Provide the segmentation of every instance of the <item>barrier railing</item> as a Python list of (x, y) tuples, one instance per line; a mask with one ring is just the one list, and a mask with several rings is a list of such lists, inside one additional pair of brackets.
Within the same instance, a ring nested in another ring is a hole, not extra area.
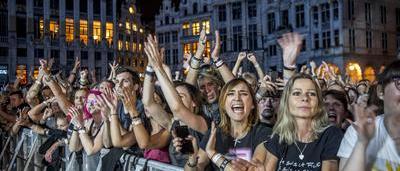
[[(1, 141), (1, 145), (0, 162), (4, 166), (0, 166), (0, 170), (4, 169), (8, 171), (13, 170), (21, 170), (25, 171), (30, 170), (34, 167), (38, 168), (40, 170), (44, 170), (46, 166), (43, 166), (39, 163), (35, 163), (36, 160), (32, 160), (38, 151), (41, 142), (40, 139), (41, 137), (35, 134), (28, 130), (29, 133), (23, 133), (19, 135), (19, 140), (17, 142), (15, 137), (8, 136), (4, 136), (5, 134), (1, 133), (3, 136), (0, 137)], [(126, 153), (120, 157), (120, 161), (123, 165), (123, 171), (140, 171), (144, 170), (151, 171), (183, 171), (183, 168), (160, 162), (143, 158), (141, 158), (131, 154)], [(72, 153), (69, 158), (62, 158), (63, 165), (66, 168), (60, 170), (73, 171), (73, 164), (76, 159), (76, 153)], [(15, 163), (17, 159), (21, 159), (24, 162), (20, 164)], [(10, 157), (6, 158), (7, 155), (10, 155)], [(31, 139), (33, 139), (33, 143), (31, 143)], [(7, 159), (11, 157), (11, 160), (7, 160)]]
[(124, 163), (124, 171), (140, 171), (144, 170), (151, 171), (183, 171), (183, 168), (178, 167), (173, 165), (167, 164), (160, 162), (143, 158), (138, 157), (134, 155), (129, 154), (125, 153), (120, 159), (121, 163)]

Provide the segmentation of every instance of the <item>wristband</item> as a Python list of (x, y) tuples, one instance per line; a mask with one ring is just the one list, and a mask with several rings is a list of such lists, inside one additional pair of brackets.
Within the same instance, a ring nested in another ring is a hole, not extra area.
[(132, 123), (130, 123), (134, 126), (136, 126), (142, 124), (142, 122), (140, 118), (138, 117), (139, 118), (132, 119)]
[(218, 153), (219, 154), (214, 154), (211, 159), (214, 164), (217, 164), (217, 162), (222, 156), (222, 154)]
[(150, 72), (154, 73), (154, 71), (152, 67), (151, 66), (147, 66), (146, 68), (146, 72)]
[(200, 59), (198, 59), (195, 57), (193, 55), (189, 61), (189, 64), (190, 68), (197, 70), (199, 69), (200, 63), (201, 62)]
[(228, 163), (230, 163), (230, 161), (229, 160), (224, 158), (224, 159), (221, 165), (220, 164), (220, 169), (223, 170), (224, 170)]
[(83, 128), (82, 128), (78, 130), (78, 133), (81, 134), (86, 133), (86, 130)]
[(295, 65), (289, 66), (284, 66), (286, 65), (283, 66), (284, 70), (295, 71), (296, 70), (296, 66)]
[(37, 80), (34, 82), (39, 85), (41, 85), (41, 81)]
[(224, 63), (223, 60), (219, 59), (221, 60), (218, 60), (215, 64), (216, 68), (220, 68)]

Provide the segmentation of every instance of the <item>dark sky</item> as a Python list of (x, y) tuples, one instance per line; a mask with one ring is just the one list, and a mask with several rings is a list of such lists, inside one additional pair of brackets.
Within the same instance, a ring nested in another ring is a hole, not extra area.
[[(149, 27), (154, 30), (154, 18), (157, 13), (158, 13), (162, 3), (162, 0), (137, 0), (136, 3), (137, 3), (137, 7), (142, 14), (142, 22)], [(173, 0), (174, 3), (179, 3), (179, 0)]]

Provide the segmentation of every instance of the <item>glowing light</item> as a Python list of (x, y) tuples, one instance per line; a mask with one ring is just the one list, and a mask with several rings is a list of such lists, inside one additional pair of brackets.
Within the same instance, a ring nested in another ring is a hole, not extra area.
[(135, 12), (133, 8), (134, 7), (129, 7), (129, 12), (132, 14)]

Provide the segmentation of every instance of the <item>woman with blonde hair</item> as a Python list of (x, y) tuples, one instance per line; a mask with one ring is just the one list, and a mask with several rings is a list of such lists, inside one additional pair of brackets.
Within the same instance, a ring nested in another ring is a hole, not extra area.
[(317, 84), (310, 75), (304, 74), (295, 74), (288, 82), (284, 90), (281, 100), (276, 124), (273, 130), (272, 136), (270, 140), (264, 144), (266, 151), (265, 170), (338, 170), (338, 158), (336, 155), (343, 135), (340, 129), (329, 124), (328, 117), (324, 109), (324, 105), (321, 91)]

